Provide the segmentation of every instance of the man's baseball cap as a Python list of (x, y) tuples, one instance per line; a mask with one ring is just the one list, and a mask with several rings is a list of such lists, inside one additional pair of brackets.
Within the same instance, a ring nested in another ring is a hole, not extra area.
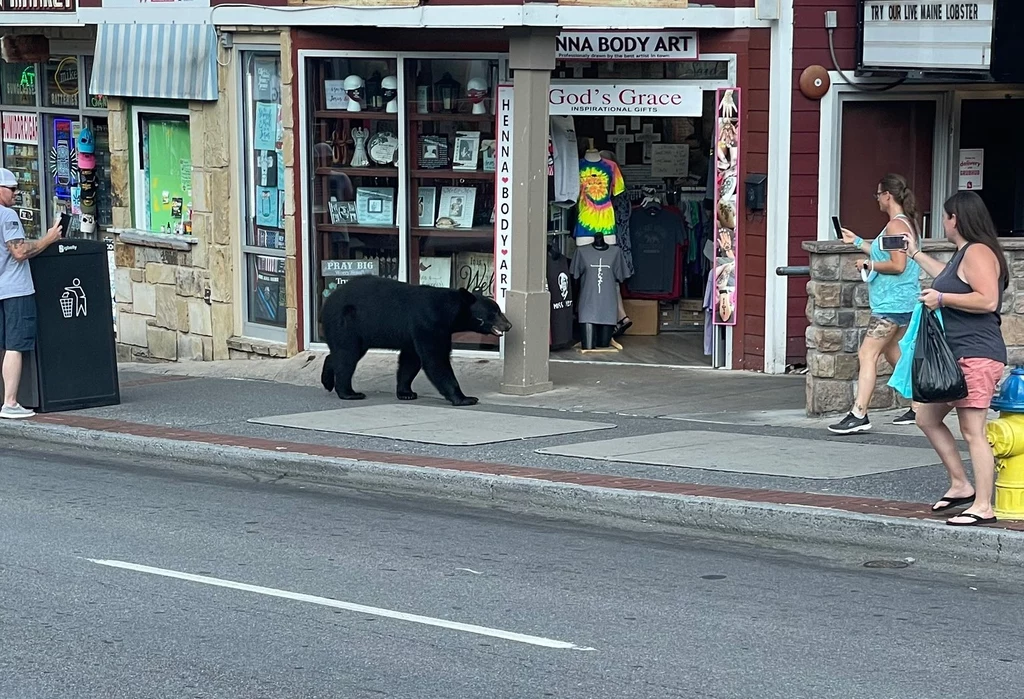
[(20, 185), (14, 173), (9, 170), (4, 168), (0, 168), (0, 187), (16, 188)]

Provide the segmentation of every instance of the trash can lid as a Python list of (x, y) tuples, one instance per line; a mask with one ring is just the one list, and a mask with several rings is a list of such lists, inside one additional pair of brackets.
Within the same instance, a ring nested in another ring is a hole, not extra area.
[(1010, 373), (1002, 383), (996, 396), (992, 401), (991, 406), (993, 410), (1015, 413), (1024, 413), (1024, 367), (1017, 366), (1012, 369)]

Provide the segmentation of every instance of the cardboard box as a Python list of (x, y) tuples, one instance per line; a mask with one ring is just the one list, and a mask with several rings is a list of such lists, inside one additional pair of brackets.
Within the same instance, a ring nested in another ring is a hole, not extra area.
[(659, 308), (658, 301), (652, 300), (623, 299), (623, 303), (626, 314), (633, 321), (633, 325), (626, 331), (625, 335), (648, 336), (658, 335), (660, 328)]

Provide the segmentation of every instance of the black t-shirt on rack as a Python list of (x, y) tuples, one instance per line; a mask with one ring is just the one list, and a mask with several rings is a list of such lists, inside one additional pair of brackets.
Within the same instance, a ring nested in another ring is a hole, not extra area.
[(628, 289), (634, 293), (655, 294), (670, 294), (674, 291), (677, 262), (676, 248), (685, 242), (683, 220), (678, 213), (659, 207), (635, 208), (630, 219), (630, 230), (634, 273), (627, 283)]
[(561, 254), (556, 260), (549, 255), (547, 262), (547, 282), (551, 303), (550, 328), (550, 345), (552, 349), (559, 349), (573, 344), (574, 302), (573, 291), (569, 272), (570, 268), (569, 259)]

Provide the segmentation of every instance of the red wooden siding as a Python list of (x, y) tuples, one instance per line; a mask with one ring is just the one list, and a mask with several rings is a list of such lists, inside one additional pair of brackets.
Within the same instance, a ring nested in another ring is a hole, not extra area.
[[(833, 71), (824, 19), (825, 10), (838, 11), (838, 27), (833, 34), (837, 59), (843, 71), (853, 71), (856, 59), (856, 0), (795, 0), (794, 58), (789, 231), (789, 265), (807, 265), (808, 257), (800, 244), (817, 238), (818, 174), (820, 102), (805, 98), (798, 90), (799, 75), (809, 65), (821, 65)], [(806, 278), (791, 278), (789, 282), (787, 338), (787, 361), (803, 363), (806, 357), (805, 334)]]

